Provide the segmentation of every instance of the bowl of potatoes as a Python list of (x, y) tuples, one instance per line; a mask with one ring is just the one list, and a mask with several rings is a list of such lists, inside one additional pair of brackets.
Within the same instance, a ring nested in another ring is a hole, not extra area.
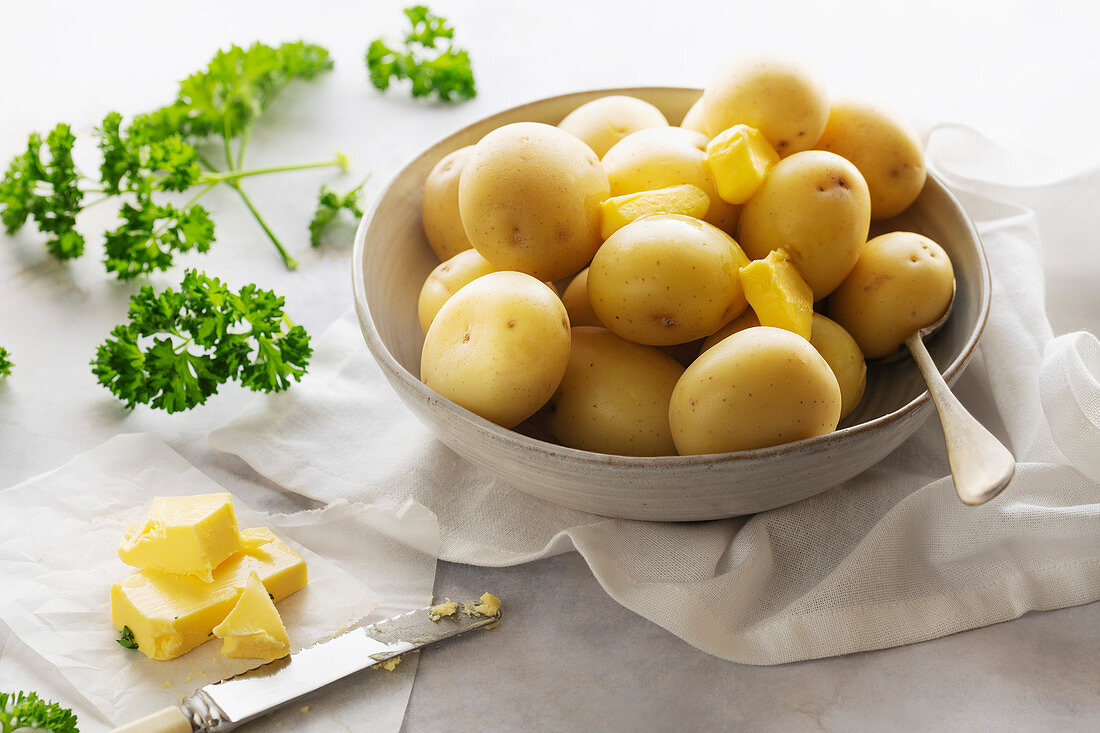
[(958, 202), (939, 179), (925, 171), (920, 141), (906, 123), (868, 103), (830, 99), (814, 73), (779, 59), (740, 59), (721, 70), (706, 89), (650, 87), (585, 91), (543, 99), (487, 117), (437, 142), (406, 165), (376, 199), (357, 230), (352, 268), (355, 303), (366, 344), (396, 393), (445, 445), (518, 490), (562, 506), (612, 517), (664, 521), (708, 520), (760, 512), (819, 494), (868, 469), (904, 442), (935, 411), (914, 362), (889, 358), (907, 335), (951, 312), (926, 346), (949, 384), (963, 371), (982, 333), (989, 307), (990, 278), (979, 236)]

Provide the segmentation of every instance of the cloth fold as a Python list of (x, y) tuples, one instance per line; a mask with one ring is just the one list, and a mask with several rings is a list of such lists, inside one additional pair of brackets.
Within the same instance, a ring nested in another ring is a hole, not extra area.
[[(513, 565), (576, 548), (612, 598), (710, 654), (749, 664), (774, 664), (911, 643), (1017, 617), (1027, 612), (1100, 600), (1100, 342), (1087, 331), (1055, 337), (1045, 310), (1044, 265), (1052, 261), (1051, 249), (1081, 252), (1080, 232), (1100, 230), (1100, 210), (1081, 206), (1077, 219), (1060, 228), (1047, 207), (1100, 183), (1100, 170), (1054, 172), (1030, 159), (1028, 169), (1005, 165), (1016, 158), (965, 127), (944, 126), (929, 136), (929, 160), (975, 220), (989, 256), (994, 283), (990, 318), (977, 355), (954, 389), (966, 405), (1008, 442), (1019, 462), (1016, 478), (999, 498), (983, 507), (967, 508), (954, 497), (941, 430), (933, 419), (878, 466), (824, 494), (749, 518), (682, 524), (611, 520), (554, 506), (509, 487), (448, 451), (405, 409), (365, 350), (352, 313), (339, 320), (318, 342), (311, 375), (293, 390), (263, 402), (210, 436), (214, 448), (238, 455), (262, 474), (287, 489), (324, 501), (348, 498), (395, 503), (411, 496), (439, 515), (441, 559), (481, 565)], [(1100, 280), (1100, 262), (1094, 256), (1075, 261), (1075, 284)], [(1096, 308), (1074, 314), (1096, 329)], [(1091, 288), (1076, 289), (1081, 302), (1097, 302)], [(1060, 303), (1074, 297), (1058, 281)], [(997, 182), (1007, 169), (1014, 172), (1010, 184)]]

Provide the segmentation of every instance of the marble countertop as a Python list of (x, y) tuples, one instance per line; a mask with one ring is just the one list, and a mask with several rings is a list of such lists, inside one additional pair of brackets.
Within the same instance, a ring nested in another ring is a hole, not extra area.
[[(320, 182), (350, 187), (369, 171), (368, 194), (377, 191), (396, 168), (428, 143), (492, 111), (546, 95), (584, 88), (658, 84), (703, 86), (718, 62), (745, 46), (799, 53), (820, 69), (834, 90), (869, 96), (899, 109), (923, 126), (945, 119), (971, 124), (994, 139), (1072, 161), (1100, 160), (1100, 145), (1092, 129), (1100, 111), (1095, 85), (1100, 63), (1093, 36), (1100, 14), (1072, 3), (991, 5), (975, 0), (924, 3), (918, 11), (868, 0), (840, 6), (798, 1), (722, 7), (695, 0), (669, 5), (645, 2), (578, 3), (432, 2), (433, 9), (452, 19), (475, 60), (480, 93), (474, 102), (453, 107), (413, 103), (399, 94), (378, 95), (367, 82), (361, 59), (369, 40), (401, 25), (399, 2), (146, 3), (131, 0), (100, 4), (26, 3), (6, 8), (0, 32), (0, 156), (5, 162), (23, 146), (27, 132), (65, 120), (85, 134), (112, 108), (131, 114), (162, 104), (173, 95), (174, 84), (226, 44), (306, 38), (332, 49), (337, 71), (313, 85), (289, 89), (255, 133), (249, 155), (253, 165), (326, 158), (337, 147), (351, 155), (354, 170), (343, 178), (322, 171), (258, 180), (248, 189), (303, 266), (288, 274), (238, 202), (226, 193), (209, 197), (219, 236), (211, 254), (181, 257), (181, 266), (199, 265), (234, 284), (254, 281), (285, 295), (293, 319), (317, 334), (350, 306), (349, 235), (320, 251), (309, 250), (305, 229)], [(575, 727), (602, 730), (1089, 730), (1100, 716), (1100, 604), (1027, 615), (1018, 620), (906, 647), (767, 668), (733, 664), (708, 656), (617, 604), (597, 584), (581, 557), (573, 553), (521, 566), (493, 569), (439, 563), (435, 594), (454, 597), (490, 590), (506, 600), (507, 619), (496, 630), (423, 652), (404, 724), (409, 732), (480, 726), (489, 730), (556, 730)], [(43, 472), (121, 432), (151, 432), (258, 509), (287, 510), (310, 506), (304, 499), (278, 491), (234, 457), (212, 451), (205, 437), (259, 396), (231, 388), (191, 414), (164, 415), (141, 408), (128, 413), (96, 383), (86, 364), (137, 288), (108, 281), (95, 253), (65, 267), (48, 259), (32, 229), (11, 237), (0, 234), (0, 343), (13, 353), (17, 372), (0, 387), (0, 488)], [(1096, 322), (1057, 287), (1049, 287), (1048, 307), (1057, 333)], [(345, 695), (369, 693), (346, 685), (318, 698), (311, 708), (321, 714)], [(1051, 284), (1073, 277), (1072, 262), (1047, 264)], [(158, 287), (179, 279), (175, 272), (150, 279)], [(84, 221), (95, 231), (97, 211)]]

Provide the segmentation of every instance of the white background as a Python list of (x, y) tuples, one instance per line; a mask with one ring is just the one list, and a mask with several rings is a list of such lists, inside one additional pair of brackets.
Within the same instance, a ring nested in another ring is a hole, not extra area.
[[(271, 2), (4, 2), (0, 15), (0, 161), (22, 150), (28, 132), (66, 120), (84, 137), (108, 110), (137, 113), (171, 101), (175, 81), (201, 66), (225, 44), (304, 39), (329, 47), (338, 67), (321, 81), (289, 89), (255, 131), (247, 162), (257, 166), (328, 158), (336, 147), (352, 156), (353, 172), (288, 174), (251, 181), (247, 190), (303, 266), (289, 274), (233, 194), (221, 190), (204, 200), (216, 220), (218, 240), (210, 254), (180, 258), (238, 286), (252, 281), (285, 295), (290, 316), (316, 334), (350, 306), (349, 226), (320, 251), (309, 251), (306, 228), (321, 181), (350, 187), (370, 171), (369, 193), (376, 192), (400, 164), (436, 138), (497, 109), (554, 93), (607, 86), (704, 85), (721, 59), (750, 48), (797, 54), (818, 68), (835, 92), (867, 96), (897, 108), (924, 129), (938, 121), (964, 121), (998, 142), (1024, 147), (1072, 168), (1100, 163), (1100, 52), (1096, 51), (1100, 16), (1084, 2), (673, 2), (435, 2), (432, 9), (452, 19), (475, 62), (480, 97), (455, 108), (412, 102), (398, 92), (380, 96), (369, 86), (361, 58), (370, 40), (403, 25), (399, 2)], [(409, 731), (483, 722), (491, 729), (586, 726), (598, 729), (747, 728), (768, 730), (881, 728), (1083, 729), (1100, 714), (1100, 610), (1096, 605), (1041, 614), (911, 647), (775, 668), (748, 668), (709, 658), (607, 599), (576, 554), (500, 571), (440, 565), (439, 594), (458, 596), (490, 587), (509, 602), (509, 620), (487, 639), (467, 640), (424, 655), (406, 720)], [(257, 508), (293, 508), (305, 503), (267, 487), (238, 461), (211, 451), (205, 436), (259, 396), (231, 388), (193, 412), (169, 416), (140, 408), (129, 414), (94, 381), (87, 363), (112, 326), (122, 320), (133, 285), (118, 284), (104, 275), (94, 237), (83, 260), (63, 266), (45, 256), (39, 236), (29, 227), (13, 238), (0, 234), (0, 343), (13, 353), (17, 371), (0, 386), (0, 488), (50, 468), (120, 432), (151, 431)], [(1082, 303), (1082, 288), (1058, 288), (1072, 279), (1072, 263), (1051, 262), (1048, 297), (1056, 333), (1084, 326), (1100, 307), (1100, 295)], [(93, 210), (80, 224), (87, 233), (111, 228), (110, 212)], [(180, 280), (177, 271), (149, 279), (159, 286)], [(95, 152), (84, 149), (77, 161), (93, 169)], [(465, 677), (472, 664), (485, 675)]]

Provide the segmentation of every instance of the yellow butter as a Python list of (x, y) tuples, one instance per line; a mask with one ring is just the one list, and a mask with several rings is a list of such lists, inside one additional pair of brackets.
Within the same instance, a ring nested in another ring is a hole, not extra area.
[(223, 621), (212, 629), (214, 636), (223, 639), (222, 654), (228, 657), (259, 659), (270, 661), (286, 656), (290, 650), (289, 636), (271, 597), (256, 572), (251, 571), (248, 580), (235, 605)]
[(500, 599), (487, 592), (482, 595), (477, 603), (467, 601), (463, 605), (463, 612), (468, 615), (476, 616), (480, 615), (489, 616), (495, 616), (499, 614), (501, 609), (501, 603)]
[(680, 214), (700, 219), (706, 215), (710, 206), (710, 200), (707, 194), (699, 187), (689, 184), (684, 184), (664, 188), (622, 195), (607, 199), (600, 205), (601, 235), (605, 240), (620, 228), (633, 221), (647, 215), (658, 213)]
[(746, 125), (740, 124), (723, 131), (708, 143), (706, 151), (706, 162), (721, 199), (729, 203), (742, 204), (752, 196), (775, 164), (779, 163), (779, 156), (759, 131)]
[(278, 601), (304, 587), (307, 581), (306, 562), (266, 527), (241, 530), (242, 551), (228, 559), (214, 570), (211, 583), (207, 583), (195, 577), (143, 570), (111, 586), (112, 621), (116, 629), (129, 627), (140, 651), (150, 658), (162, 660), (175, 658), (213, 637), (211, 632), (233, 609), (252, 572), (256, 572), (267, 591)]
[(458, 607), (457, 603), (447, 598), (444, 603), (431, 607), (429, 611), (429, 618), (433, 621), (437, 621), (444, 617), (454, 615), (457, 611)]
[(811, 336), (813, 311), (813, 292), (791, 263), (786, 252), (782, 250), (773, 250), (765, 259), (754, 261), (740, 269), (740, 277), (746, 298), (761, 325), (777, 327), (791, 331), (809, 340)]
[(192, 576), (211, 582), (214, 568), (241, 549), (240, 536), (230, 493), (223, 493), (155, 498), (142, 525), (130, 527), (117, 549), (119, 558), (125, 563), (135, 567)]

